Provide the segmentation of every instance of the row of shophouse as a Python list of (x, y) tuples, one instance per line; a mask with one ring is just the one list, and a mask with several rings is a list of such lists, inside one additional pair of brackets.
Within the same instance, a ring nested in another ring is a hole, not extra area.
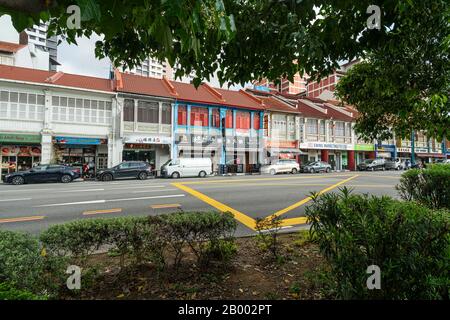
[[(193, 85), (161, 79), (150, 78), (116, 72), (113, 79), (106, 79), (0, 65), (0, 159), (2, 176), (8, 172), (28, 169), (39, 163), (63, 163), (78, 166), (88, 163), (99, 169), (113, 166), (123, 161), (140, 160), (149, 162), (157, 169), (168, 160), (183, 157), (208, 157), (212, 159), (214, 171), (218, 171), (226, 165), (235, 166), (239, 172), (249, 172), (261, 165), (282, 159), (294, 159), (300, 162), (320, 160), (329, 162), (335, 170), (355, 170), (357, 164), (369, 158), (382, 157), (390, 158), (411, 156), (411, 142), (402, 140), (368, 144), (358, 140), (353, 130), (353, 124), (357, 116), (355, 109), (339, 106), (338, 102), (248, 89), (237, 91), (218, 89), (203, 83), (197, 90)], [(430, 161), (450, 156), (447, 152), (448, 145), (417, 134), (416, 141), (416, 156)]]

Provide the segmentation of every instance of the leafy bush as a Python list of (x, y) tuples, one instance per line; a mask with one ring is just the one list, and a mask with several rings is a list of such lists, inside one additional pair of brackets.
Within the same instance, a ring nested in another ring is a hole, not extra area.
[[(42, 254), (42, 249), (37, 239), (27, 234), (8, 231), (0, 231), (0, 282), (6, 282), (17, 290), (26, 290), (31, 293), (38, 294), (54, 294), (57, 289), (64, 271), (61, 260), (48, 257)], [(2, 290), (6, 291), (6, 287), (4, 285)], [(11, 294), (12, 291), (8, 289)]]
[[(450, 236), (450, 211), (434, 211), (413, 202), (400, 202), (387, 197), (370, 197), (366, 195), (353, 195), (345, 187), (340, 194), (313, 195), (313, 204), (306, 209), (306, 213), (311, 223), (312, 232), (316, 234), (320, 249), (331, 265), (332, 271), (331, 275), (335, 279), (337, 286), (336, 290), (338, 297), (346, 299), (366, 299), (370, 298), (385, 299), (448, 299), (450, 283)], [(368, 290), (366, 283), (369, 276), (366, 272), (369, 265), (377, 265), (381, 271), (381, 290)]]
[(88, 256), (102, 248), (106, 248), (111, 251), (117, 251), (121, 258), (122, 266), (125, 256), (131, 256), (135, 263), (141, 263), (144, 256), (149, 257), (155, 256), (152, 250), (158, 252), (162, 249), (162, 245), (157, 242), (154, 231), (155, 229), (148, 217), (122, 217), (120, 218), (96, 219), (89, 219), (79, 220), (63, 224), (52, 226), (41, 234), (40, 239), (49, 253), (55, 255), (69, 256), (77, 259), (79, 263), (84, 264)]
[(281, 220), (279, 216), (272, 215), (266, 218), (261, 219), (257, 219), (256, 224), (256, 228), (257, 233), (256, 240), (260, 249), (264, 252), (269, 252), (273, 259), (278, 259), (280, 250), (280, 243), (278, 240), (279, 232), (281, 229)]
[(133, 263), (138, 264), (146, 260), (154, 261), (160, 268), (165, 265), (164, 251), (168, 246), (175, 252), (175, 266), (179, 265), (183, 257), (182, 252), (184, 246), (188, 245), (196, 256), (198, 264), (207, 264), (213, 255), (207, 255), (213, 251), (223, 251), (224, 257), (231, 252), (224, 245), (223, 241), (230, 242), (236, 228), (236, 223), (231, 214), (222, 214), (214, 212), (178, 212), (172, 214), (150, 217), (128, 217), (101, 219), (85, 219), (59, 225), (52, 226), (41, 234), (40, 239), (50, 255), (68, 256), (77, 259), (80, 264), (85, 264), (88, 256), (101, 248), (106, 248), (111, 252), (116, 252), (120, 255), (122, 265), (126, 256), (133, 258)]
[(21, 290), (17, 289), (10, 284), (8, 283), (0, 283), (0, 300), (46, 300), (48, 296), (41, 296), (37, 295), (25, 290)]
[(183, 257), (183, 247), (187, 244), (197, 258), (197, 263), (202, 266), (207, 265), (212, 257), (210, 254), (212, 248), (220, 250), (224, 249), (224, 242), (230, 243), (234, 241), (233, 237), (237, 224), (231, 213), (203, 212), (177, 212), (171, 214), (159, 216), (160, 220), (160, 227), (165, 231), (161, 232), (165, 235), (166, 244), (175, 252), (174, 266), (177, 267), (181, 264)]
[(396, 187), (402, 199), (410, 201), (416, 201), (431, 208), (445, 208), (450, 209), (450, 164), (437, 164), (435, 165), (430, 165), (424, 170), (415, 169), (405, 172), (402, 176), (399, 183)]

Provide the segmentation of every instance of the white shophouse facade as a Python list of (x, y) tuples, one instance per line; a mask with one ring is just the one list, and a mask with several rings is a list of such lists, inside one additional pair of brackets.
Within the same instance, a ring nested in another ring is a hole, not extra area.
[(94, 162), (97, 168), (102, 168), (114, 165), (120, 161), (118, 149), (122, 143), (119, 137), (120, 121), (117, 121), (119, 111), (117, 107), (116, 93), (82, 88), (76, 88), (50, 84), (4, 79), (0, 79), (0, 145), (1, 149), (0, 158), (2, 176), (11, 171), (25, 170), (39, 163), (64, 163), (81, 165), (85, 162)]

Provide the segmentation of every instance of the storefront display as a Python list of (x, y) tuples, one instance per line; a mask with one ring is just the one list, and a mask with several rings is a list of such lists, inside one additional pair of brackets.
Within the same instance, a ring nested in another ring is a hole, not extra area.
[(82, 169), (84, 165), (88, 165), (96, 170), (105, 168), (107, 165), (107, 139), (78, 137), (53, 137), (54, 149), (54, 157), (56, 162), (59, 163), (70, 165), (76, 168)]
[(40, 145), (41, 139), (40, 135), (31, 135), (9, 134), (0, 134), (0, 152), (1, 174), (2, 179), (7, 174), (12, 172), (29, 170), (34, 166), (40, 163), (41, 159), (41, 149)]

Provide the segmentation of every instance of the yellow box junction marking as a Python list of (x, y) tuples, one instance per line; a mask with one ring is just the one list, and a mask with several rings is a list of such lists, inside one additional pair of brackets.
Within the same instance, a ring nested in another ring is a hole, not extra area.
[(222, 212), (230, 212), (235, 218), (237, 220), (251, 229), (255, 230), (255, 226), (256, 222), (255, 219), (251, 218), (239, 211), (228, 206), (197, 191), (180, 183), (173, 183), (174, 186), (186, 192), (208, 204)]
[(86, 215), (106, 214), (113, 213), (118, 213), (122, 212), (122, 209), (120, 208), (116, 208), (114, 209), (109, 209), (99, 210), (85, 211), (81, 214), (88, 216)]
[(46, 217), (44, 216), (30, 216), (28, 217), (22, 217), (12, 218), (0, 219), (0, 224), (5, 223), (24, 222), (31, 221), (42, 220)]
[[(310, 196), (306, 198), (285, 208), (274, 213), (273, 215), (278, 216), (280, 216), (301, 206), (312, 200), (312, 196)], [(320, 195), (338, 187), (339, 186), (359, 176), (360, 175), (355, 175), (351, 177), (341, 181), (326, 188), (322, 190), (317, 194)]]
[[(198, 191), (186, 186), (186, 184), (199, 184), (218, 183), (223, 181), (221, 180), (211, 180), (213, 181), (201, 182), (172, 183), (172, 185), (188, 193), (222, 212), (229, 212), (233, 214), (234, 218), (249, 228), (255, 231), (256, 220), (243, 213), (220, 202)], [(293, 210), (310, 201), (313, 198), (308, 197), (269, 216), (269, 217), (274, 215), (279, 216)], [(307, 217), (298, 217), (294, 218), (285, 219), (281, 221), (281, 226), (289, 226), (307, 223)], [(360, 176), (358, 175), (354, 175), (322, 190), (318, 193), (319, 195), (328, 192), (349, 181)], [(270, 178), (266, 179), (260, 179), (263, 180), (280, 180), (291, 179), (289, 178)], [(228, 180), (227, 183), (239, 181), (248, 181), (252, 179), (241, 179), (232, 181)]]

